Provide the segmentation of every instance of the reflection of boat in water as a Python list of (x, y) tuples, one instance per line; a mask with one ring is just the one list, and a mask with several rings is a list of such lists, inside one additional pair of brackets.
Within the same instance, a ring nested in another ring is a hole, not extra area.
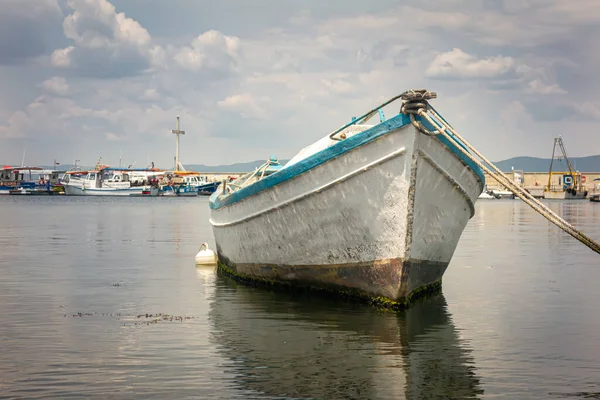
[(259, 393), (264, 396), (304, 398), (401, 398), (416, 399), (439, 398), (475, 398), (482, 393), (469, 350), (460, 340), (447, 309), (445, 298), (441, 294), (414, 303), (408, 310), (398, 313), (380, 313), (367, 306), (356, 306), (349, 311), (345, 303), (306, 296), (299, 300), (298, 295), (258, 291), (239, 285), (228, 279), (219, 277), (216, 282), (209, 315), (213, 328), (213, 338), (221, 355), (229, 360), (230, 371), (237, 376), (237, 390), (244, 393)]

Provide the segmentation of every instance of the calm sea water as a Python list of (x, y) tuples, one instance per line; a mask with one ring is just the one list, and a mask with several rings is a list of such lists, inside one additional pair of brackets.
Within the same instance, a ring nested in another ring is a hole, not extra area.
[[(443, 294), (421, 302), (403, 313), (379, 312), (369, 307), (306, 295), (283, 294), (241, 286), (215, 274), (212, 268), (195, 268), (194, 256), (203, 241), (215, 246), (208, 220), (207, 199), (118, 199), (58, 197), (38, 198), (6, 196), (0, 198), (0, 398), (133, 398), (280, 399), (286, 398), (427, 399), (446, 398), (569, 399), (600, 398), (600, 257), (549, 224), (519, 201), (480, 201), (444, 278)], [(553, 209), (594, 238), (600, 241), (600, 205), (582, 201), (550, 203)]]

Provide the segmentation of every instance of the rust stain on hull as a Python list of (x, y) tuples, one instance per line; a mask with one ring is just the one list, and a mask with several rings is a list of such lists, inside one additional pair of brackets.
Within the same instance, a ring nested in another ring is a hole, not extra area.
[(279, 265), (252, 263), (234, 263), (222, 254), (219, 254), (219, 270), (240, 282), (253, 285), (270, 286), (283, 286), (301, 289), (314, 289), (340, 295), (371, 301), (378, 299), (376, 303), (393, 308), (401, 308), (421, 294), (432, 291), (439, 291), (442, 276), (449, 263), (414, 260), (391, 259), (345, 264), (313, 265)]

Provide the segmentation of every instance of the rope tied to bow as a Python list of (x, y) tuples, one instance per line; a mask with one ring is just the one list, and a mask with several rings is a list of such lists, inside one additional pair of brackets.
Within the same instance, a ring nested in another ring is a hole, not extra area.
[[(574, 227), (544, 204), (535, 198), (527, 191), (513, 182), (502, 171), (486, 158), (445, 121), (427, 101), (437, 97), (436, 92), (430, 92), (424, 89), (408, 90), (399, 96), (403, 101), (400, 112), (410, 116), (413, 126), (421, 132), (430, 136), (442, 135), (448, 140), (452, 142), (460, 141), (466, 148), (457, 145), (458, 150), (483, 170), (514, 193), (518, 197), (549, 221), (585, 245), (596, 253), (600, 254), (600, 245), (582, 232)], [(424, 126), (422, 120), (426, 120), (434, 129), (433, 131)], [(416, 116), (422, 117), (417, 120)]]

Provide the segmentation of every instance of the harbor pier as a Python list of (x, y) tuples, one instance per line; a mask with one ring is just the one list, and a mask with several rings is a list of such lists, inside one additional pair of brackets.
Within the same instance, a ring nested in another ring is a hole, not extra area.
[[(535, 197), (543, 197), (544, 191), (548, 184), (549, 172), (526, 172), (514, 170), (505, 173), (512, 182), (520, 182), (520, 186), (529, 191)], [(600, 178), (600, 172), (580, 172), (583, 181), (582, 185), (589, 194), (593, 193), (594, 179)], [(494, 178), (485, 172), (485, 176), (488, 190), (502, 190), (505, 188)], [(562, 187), (563, 174), (554, 172), (551, 181), (552, 189)], [(565, 171), (564, 175), (570, 174)]]

